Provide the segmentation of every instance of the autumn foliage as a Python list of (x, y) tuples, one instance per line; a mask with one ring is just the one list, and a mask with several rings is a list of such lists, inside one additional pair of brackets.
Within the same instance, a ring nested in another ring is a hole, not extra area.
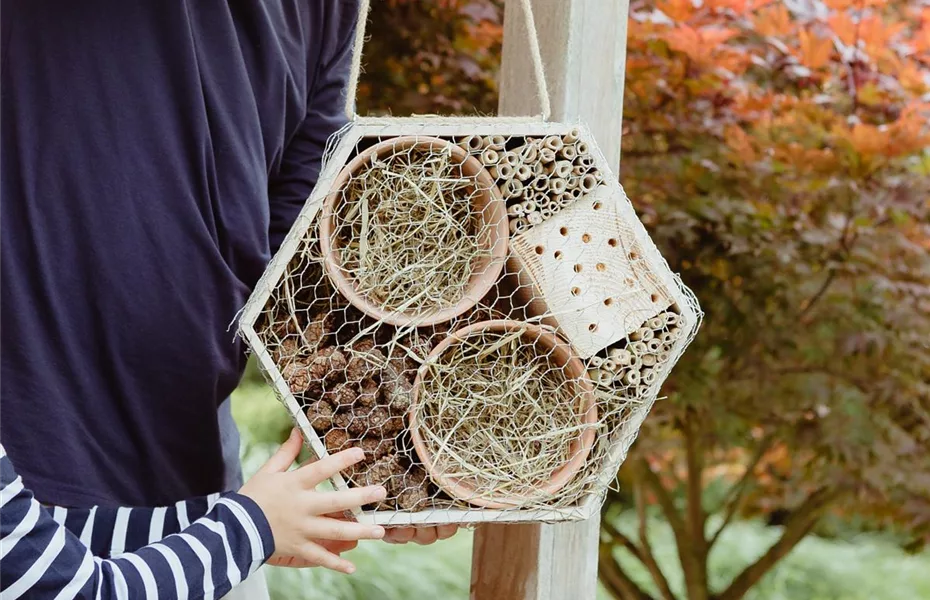
[[(621, 181), (670, 264), (696, 293), (706, 313), (705, 325), (665, 388), (620, 475), (620, 492), (607, 499), (600, 560), (602, 582), (619, 599), (735, 600), (741, 597), (829, 513), (864, 517), (875, 526), (904, 530), (916, 548), (930, 537), (930, 235), (930, 4), (927, 0), (648, 0), (632, 2), (629, 30)], [(501, 36), (501, 4), (490, 0), (392, 0), (375, 7), (361, 105), (370, 111), (398, 113), (494, 112)], [(710, 589), (707, 562), (715, 541), (731, 520), (760, 512), (784, 527), (780, 541), (722, 589)], [(658, 510), (673, 528), (685, 579), (679, 590), (660, 569), (650, 548), (647, 513)], [(616, 530), (613, 515), (634, 505), (643, 519), (635, 534)], [(616, 558), (623, 552), (642, 562), (651, 580), (634, 580)]]

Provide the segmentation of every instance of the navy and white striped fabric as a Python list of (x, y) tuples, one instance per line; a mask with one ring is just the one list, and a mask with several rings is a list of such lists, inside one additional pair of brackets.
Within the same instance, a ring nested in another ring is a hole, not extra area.
[[(181, 599), (212, 599), (221, 597), (260, 566), (273, 553), (274, 543), (269, 526), (260, 508), (249, 498), (233, 493), (210, 497), (166, 508), (134, 509), (127, 508), (78, 510), (53, 509), (56, 518), (38, 503), (23, 485), (4, 449), (0, 444), (0, 600), (23, 598), (58, 599), (84, 598), (101, 600), (138, 598)], [(206, 513), (188, 524), (188, 520), (202, 511)], [(89, 547), (108, 557), (94, 556)], [(72, 526), (70, 531), (61, 525), (62, 521)], [(164, 534), (174, 530), (179, 531), (161, 539)]]

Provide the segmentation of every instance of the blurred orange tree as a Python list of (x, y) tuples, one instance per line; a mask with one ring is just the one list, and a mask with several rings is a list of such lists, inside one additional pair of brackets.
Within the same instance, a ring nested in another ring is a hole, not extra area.
[[(606, 505), (599, 566), (603, 583), (616, 597), (627, 599), (735, 600), (742, 597), (830, 511), (867, 516), (876, 524), (904, 526), (918, 544), (930, 535), (930, 247), (930, 4), (927, 0), (635, 0), (631, 4), (621, 180), (668, 261), (696, 293), (707, 315), (703, 329), (673, 374), (622, 471), (625, 494), (611, 494)], [(379, 112), (494, 112), (502, 4), (488, 0), (389, 0), (375, 8), (360, 106)], [(780, 540), (721, 589), (711, 589), (707, 561), (717, 539), (732, 519), (759, 511), (776, 516), (783, 529)], [(673, 529), (684, 578), (680, 590), (660, 568), (649, 544), (647, 509), (655, 505)], [(634, 533), (617, 530), (615, 516), (633, 500), (641, 524)], [(638, 581), (625, 570), (621, 554), (641, 561), (652, 578)]]

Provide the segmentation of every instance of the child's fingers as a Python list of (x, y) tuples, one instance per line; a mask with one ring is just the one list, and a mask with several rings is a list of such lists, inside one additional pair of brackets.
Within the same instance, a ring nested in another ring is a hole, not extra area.
[(349, 510), (365, 505), (379, 502), (386, 497), (386, 489), (382, 486), (371, 486), (362, 488), (354, 488), (346, 490), (330, 492), (314, 492), (313, 507), (313, 513), (317, 515)]
[(349, 574), (353, 573), (355, 569), (354, 565), (349, 561), (341, 558), (333, 553), (327, 551), (317, 544), (312, 542), (306, 542), (300, 549), (298, 558), (323, 567)]
[(296, 459), (302, 447), (302, 441), (300, 433), (297, 428), (293, 428), (289, 437), (279, 448), (275, 453), (259, 470), (260, 473), (273, 473), (286, 471)]
[(367, 539), (381, 539), (385, 533), (384, 528), (380, 526), (366, 525), (359, 523), (321, 517), (313, 517), (308, 520), (307, 533), (309, 537), (321, 540), (353, 541)]
[(304, 465), (298, 470), (302, 475), (308, 488), (314, 488), (337, 473), (359, 462), (364, 459), (364, 452), (358, 448), (352, 448), (321, 459), (311, 464)]

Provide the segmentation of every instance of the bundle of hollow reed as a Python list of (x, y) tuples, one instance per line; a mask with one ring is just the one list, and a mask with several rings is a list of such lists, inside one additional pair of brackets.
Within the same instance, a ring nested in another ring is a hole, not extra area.
[(585, 392), (564, 365), (556, 364), (548, 350), (526, 340), (523, 331), (485, 331), (472, 334), (448, 347), (443, 353), (428, 360), (421, 371), (415, 404), (417, 433), (429, 457), (427, 468), (436, 482), (453, 482), (458, 491), (452, 495), (470, 503), (491, 506), (497, 501), (511, 507), (544, 502), (549, 503), (571, 491), (571, 485), (555, 491), (551, 484), (557, 472), (575, 459), (581, 458), (578, 441), (593, 424), (586, 421)]
[(484, 136), (471, 135), (457, 140), (459, 146), (478, 157), (496, 180), (506, 201), (511, 233), (519, 234), (547, 220), (603, 183), (603, 173), (596, 167), (594, 157), (587, 142), (582, 139), (578, 128), (561, 135), (550, 135), (539, 138), (506, 138), (500, 135)]
[(680, 317), (673, 307), (649, 319), (619, 343), (606, 350), (606, 356), (594, 356), (589, 361), (589, 377), (599, 385), (621, 390), (624, 396), (631, 399), (645, 396), (651, 387), (659, 381), (672, 355), (672, 351), (676, 342), (682, 338), (683, 330), (679, 327)]
[(482, 240), (487, 238), (487, 225), (473, 206), (473, 198), (477, 193), (475, 179), (463, 174), (460, 160), (446, 150), (429, 150), (414, 146), (382, 158), (375, 157), (352, 176), (344, 190), (336, 213), (335, 238), (343, 271), (353, 280), (357, 293), (373, 301), (385, 310), (413, 314), (431, 313), (455, 306), (465, 294), (477, 264), (492, 255)]

